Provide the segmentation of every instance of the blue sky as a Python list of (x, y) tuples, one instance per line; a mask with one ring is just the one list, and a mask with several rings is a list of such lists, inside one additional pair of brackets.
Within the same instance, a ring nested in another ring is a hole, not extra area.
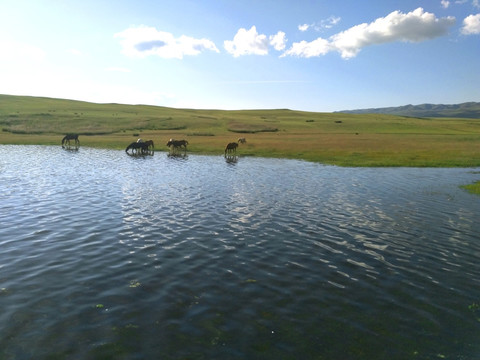
[(1, 0), (0, 5), (0, 94), (55, 97), (105, 103), (147, 104), (183, 108), (216, 109), (269, 109), (286, 108), (298, 110), (327, 112), (339, 110), (427, 103), (449, 104), (480, 100), (480, 0), (449, 0), (401, 1), (379, 0), (360, 1), (340, 0), (254, 0), (250, 1), (220, 0), (128, 1), (74, 0)]

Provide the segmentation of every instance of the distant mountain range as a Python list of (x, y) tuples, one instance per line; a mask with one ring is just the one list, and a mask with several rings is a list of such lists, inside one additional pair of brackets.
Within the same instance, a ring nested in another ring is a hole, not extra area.
[(468, 102), (464, 103), (451, 105), (437, 104), (406, 105), (397, 107), (375, 108), (336, 111), (339, 112), (353, 114), (367, 114), (371, 113), (397, 115), (415, 117), (444, 117), (467, 118), (475, 118), (480, 119), (480, 102)]

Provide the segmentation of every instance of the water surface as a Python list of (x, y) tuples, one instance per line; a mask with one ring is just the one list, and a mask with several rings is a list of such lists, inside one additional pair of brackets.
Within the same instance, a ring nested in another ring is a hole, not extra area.
[(480, 243), (480, 200), (457, 187), (479, 180), (478, 169), (342, 168), (292, 160), (241, 158), (229, 162), (222, 156), (202, 156), (170, 157), (161, 152), (138, 158), (126, 155), (124, 151), (98, 150), (81, 147), (78, 151), (67, 151), (58, 146), (0, 146), (0, 359), (83, 359), (87, 358), (144, 359), (289, 359), (480, 359)]

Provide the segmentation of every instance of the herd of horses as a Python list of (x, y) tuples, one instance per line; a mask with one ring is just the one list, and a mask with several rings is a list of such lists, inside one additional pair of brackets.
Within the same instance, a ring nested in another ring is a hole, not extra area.
[[(153, 140), (149, 140), (145, 141), (139, 138), (137, 141), (133, 142), (126, 147), (125, 152), (130, 155), (153, 155), (154, 148), (154, 144)], [(182, 150), (186, 153), (187, 149), (187, 145), (189, 144), (187, 140), (180, 140), (170, 139), (165, 146), (169, 147), (172, 154), (176, 154)], [(73, 139), (75, 148), (78, 149), (80, 143), (78, 137), (80, 136), (77, 134), (68, 134), (61, 140), (62, 148), (71, 148), (72, 146), (71, 142)], [(231, 142), (226, 145), (224, 152), (225, 156), (231, 156), (236, 154), (236, 150), (239, 144), (246, 144), (246, 138), (240, 138), (235, 142)]]

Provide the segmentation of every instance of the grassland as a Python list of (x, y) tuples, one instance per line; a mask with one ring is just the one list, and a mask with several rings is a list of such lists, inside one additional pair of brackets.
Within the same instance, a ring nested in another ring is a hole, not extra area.
[(277, 157), (306, 160), (341, 166), (397, 166), (420, 167), (480, 167), (480, 119), (444, 118), (420, 118), (375, 114), (318, 113), (287, 110), (241, 110), (237, 111), (178, 109), (142, 105), (98, 104), (67, 100), (31, 97), (0, 95), (0, 144), (28, 144), (59, 145), (64, 133), (79, 133), (82, 146), (122, 149), (139, 137), (155, 140), (156, 149), (168, 150), (165, 145), (169, 138), (189, 140), (189, 152), (200, 154), (223, 154), (225, 144), (245, 136), (248, 142), (239, 146), (238, 155), (245, 156)]

